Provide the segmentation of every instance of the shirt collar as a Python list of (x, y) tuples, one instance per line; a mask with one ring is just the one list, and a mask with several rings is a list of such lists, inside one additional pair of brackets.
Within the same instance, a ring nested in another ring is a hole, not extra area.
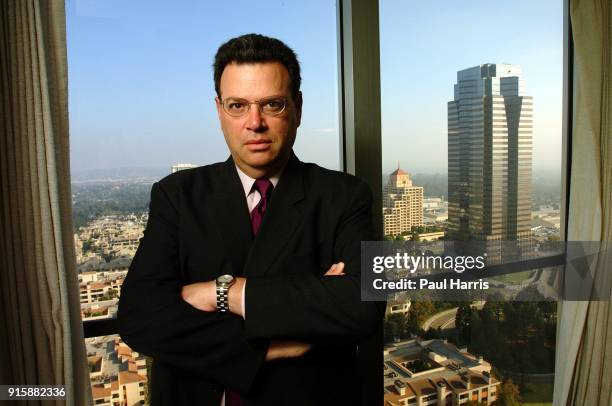
[[(244, 190), (245, 196), (248, 196), (253, 190), (253, 185), (257, 179), (251, 177), (246, 174), (236, 165), (236, 168), (241, 182)], [(275, 175), (268, 178), (270, 180), (274, 187), (276, 187), (280, 177), (282, 170), (281, 173)]]

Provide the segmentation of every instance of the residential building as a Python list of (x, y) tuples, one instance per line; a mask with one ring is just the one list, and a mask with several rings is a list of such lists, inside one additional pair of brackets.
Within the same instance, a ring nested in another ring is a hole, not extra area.
[(387, 303), (385, 317), (392, 314), (404, 314), (404, 315), (408, 313), (411, 305), (410, 299), (399, 300), (395, 299), (390, 299)]
[(383, 192), (383, 207), (384, 235), (400, 235), (410, 233), (413, 227), (423, 226), (423, 188), (418, 186), (414, 186), (409, 174), (400, 169), (398, 164), (398, 169), (391, 173)]
[(481, 357), (477, 357), (443, 340), (431, 340), (425, 341), (418, 339), (386, 345), (384, 352), (384, 406), (450, 406), (465, 405), (470, 401), (479, 402), (489, 405), (497, 399), (501, 382), (491, 374), (492, 366)]
[(92, 381), (92, 392), (94, 404), (108, 406), (131, 406), (144, 404), (147, 378), (147, 370), (145, 357), (131, 350), (118, 336), (107, 343), (112, 344), (112, 352), (108, 354), (97, 352), (88, 353), (88, 360), (90, 368), (90, 377)]
[(445, 232), (443, 231), (436, 231), (434, 232), (420, 233), (418, 234), (419, 240), (423, 242), (428, 241), (436, 241), (444, 238), (445, 236)]
[(91, 303), (99, 301), (103, 297), (109, 294), (109, 290), (111, 289), (111, 285), (109, 283), (101, 282), (93, 282), (89, 283), (80, 284), (79, 288), (80, 292), (80, 303)]
[(80, 245), (79, 265), (85, 263), (98, 256), (107, 260), (115, 258), (129, 258), (133, 257), (137, 249), (148, 219), (148, 215), (109, 215), (98, 217), (83, 227), (80, 227), (75, 237), (75, 243)]

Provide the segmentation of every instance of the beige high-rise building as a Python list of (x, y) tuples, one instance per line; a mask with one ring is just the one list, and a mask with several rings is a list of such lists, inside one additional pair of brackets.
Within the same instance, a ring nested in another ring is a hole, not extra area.
[(391, 173), (387, 183), (383, 191), (383, 207), (384, 235), (400, 235), (404, 233), (410, 233), (413, 227), (423, 226), (423, 188), (412, 184), (409, 174), (400, 169), (398, 164), (398, 169)]

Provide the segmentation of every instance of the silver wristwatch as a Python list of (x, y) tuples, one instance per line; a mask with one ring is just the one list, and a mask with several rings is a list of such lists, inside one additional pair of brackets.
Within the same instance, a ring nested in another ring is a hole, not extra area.
[(232, 275), (226, 274), (216, 278), (216, 288), (217, 310), (220, 312), (225, 312), (229, 311), (228, 294), (229, 288), (234, 284), (235, 280)]

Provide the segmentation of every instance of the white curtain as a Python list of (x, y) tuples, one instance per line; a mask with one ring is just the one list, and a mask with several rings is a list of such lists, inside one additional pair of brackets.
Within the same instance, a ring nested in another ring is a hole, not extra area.
[[(45, 384), (66, 385), (68, 401), (56, 401), (55, 404), (81, 405), (92, 404), (81, 319), (72, 232), (69, 168), (66, 37), (64, 0), (1, 0), (0, 5), (0, 292), (1, 313), (0, 324), (0, 378), (3, 384)], [(41, 404), (38, 400), (26, 404)]]
[[(568, 241), (603, 241), (612, 244), (612, 24), (612, 8), (610, 0), (570, 0), (570, 9), (574, 46), (574, 77), (573, 118), (568, 218)], [(612, 405), (612, 308), (608, 297), (608, 301), (565, 301), (560, 304), (556, 359), (555, 390), (553, 404), (558, 405)], [(601, 286), (612, 277), (612, 265), (609, 258), (599, 257), (593, 264), (590, 271), (594, 281), (594, 287)]]

